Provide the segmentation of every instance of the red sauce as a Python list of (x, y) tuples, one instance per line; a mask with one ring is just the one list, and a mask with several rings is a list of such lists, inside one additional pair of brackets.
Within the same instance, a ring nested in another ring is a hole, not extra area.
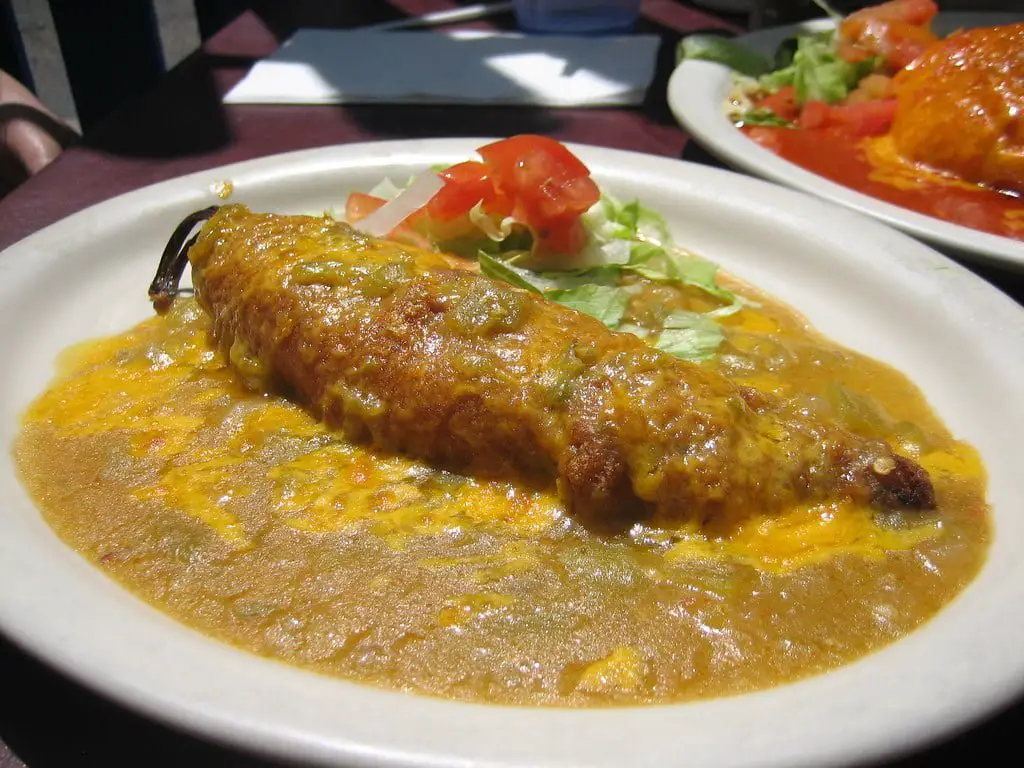
[(836, 128), (804, 129), (754, 127), (741, 129), (752, 139), (790, 162), (847, 187), (881, 200), (952, 223), (1019, 240), (1024, 240), (1024, 201), (1018, 196), (942, 176), (923, 168), (915, 168), (882, 151), (868, 152), (873, 147), (885, 147), (871, 142), (884, 142), (888, 139), (857, 139)]

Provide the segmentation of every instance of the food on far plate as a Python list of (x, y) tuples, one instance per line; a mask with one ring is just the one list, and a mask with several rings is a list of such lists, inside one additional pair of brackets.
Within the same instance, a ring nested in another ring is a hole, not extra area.
[[(246, 649), (341, 677), (409, 691), (486, 702), (582, 706), (679, 701), (755, 690), (836, 667), (898, 638), (929, 618), (967, 584), (982, 564), (990, 535), (983, 468), (973, 448), (952, 438), (913, 385), (896, 371), (821, 338), (799, 315), (679, 246), (658, 213), (602, 193), (579, 158), (550, 138), (518, 136), (480, 148), (480, 158), (349, 195), (346, 222), (329, 215), (285, 216), (228, 204), (189, 216), (172, 236), (150, 291), (160, 313), (124, 333), (69, 349), (56, 381), (29, 407), (15, 451), (24, 481), (59, 536), (139, 595), (191, 626)], [(179, 295), (178, 282), (189, 261), (196, 296)]]
[(1024, 193), (1024, 27), (1024, 23), (994, 28), (982, 28), (958, 33), (927, 49), (923, 55), (897, 77), (895, 90), (899, 105), (891, 131), (896, 150), (905, 158), (954, 175), (964, 180), (1015, 193)]
[(1024, 148), (1024, 91), (1022, 87), (1024, 24), (961, 31), (941, 40), (930, 29), (938, 6), (931, 0), (894, 0), (836, 19), (836, 29), (802, 33), (782, 43), (772, 63), (730, 41), (684, 40), (680, 52), (683, 57), (712, 59), (730, 65), (737, 74), (726, 110), (739, 128), (760, 145), (813, 172), (873, 197), (948, 221), (1006, 237), (1024, 240), (1024, 206), (1021, 202)]
[(855, 62), (876, 58), (872, 69), (880, 69), (889, 73), (896, 73), (908, 66), (939, 39), (928, 28), (938, 9), (934, 0), (891, 0), (882, 4), (862, 9), (851, 14), (840, 22), (837, 36), (839, 56), (846, 61)]

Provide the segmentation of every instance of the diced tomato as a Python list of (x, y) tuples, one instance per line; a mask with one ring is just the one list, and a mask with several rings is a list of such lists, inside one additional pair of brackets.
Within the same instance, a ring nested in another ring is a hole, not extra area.
[(897, 109), (897, 99), (884, 99), (864, 102), (846, 106), (831, 106), (829, 119), (832, 124), (842, 127), (854, 136), (861, 137), (882, 135), (891, 128)]
[(427, 206), (427, 213), (431, 218), (446, 221), (465, 215), (478, 203), (493, 204), (498, 196), (488, 168), (483, 162), (468, 161), (450, 167), (439, 174), (445, 185), (430, 201)]
[[(561, 143), (541, 135), (519, 135), (484, 146), (478, 150), (483, 160), (459, 163), (440, 173), (444, 186), (423, 208), (406, 219), (390, 236), (405, 240), (427, 234), (439, 241), (471, 235), (478, 231), (468, 214), (478, 203), (486, 215), (498, 218), (510, 216), (533, 232), (537, 251), (543, 253), (575, 253), (582, 249), (589, 237), (580, 217), (600, 199), (600, 192), (587, 167)], [(359, 193), (349, 196), (345, 212), (350, 223), (359, 221), (384, 204), (383, 200)]]
[(856, 24), (868, 19), (886, 21), (895, 21), (917, 26), (923, 26), (929, 23), (934, 18), (938, 11), (938, 7), (934, 0), (891, 0), (875, 6), (864, 8), (849, 15), (844, 22), (844, 29), (846, 24)]
[(782, 119), (792, 122), (796, 120), (800, 113), (795, 90), (793, 86), (784, 86), (775, 93), (765, 97), (757, 103), (756, 108), (769, 110)]
[(767, 149), (776, 153), (781, 152), (782, 146), (778, 135), (781, 130), (790, 130), (782, 128), (756, 126), (746, 129), (747, 136), (752, 140)]
[(831, 108), (826, 103), (821, 101), (812, 100), (806, 102), (800, 114), (799, 121), (799, 127), (812, 129), (825, 127), (829, 123)]
[(599, 200), (600, 193), (595, 183), (591, 180), (587, 167), (561, 143), (547, 137), (532, 135), (520, 135), (482, 147), (478, 151), (491, 170), (497, 189), (516, 202), (516, 207), (512, 215), (528, 224), (539, 224), (546, 220), (568, 215), (581, 215)]
[(568, 254), (580, 252), (590, 238), (579, 217), (567, 217), (557, 220), (552, 220), (541, 225), (534, 230), (539, 253), (555, 253)]
[(575, 253), (585, 246), (588, 236), (579, 218), (600, 199), (600, 191), (590, 176), (589, 169), (561, 143), (548, 137), (524, 134), (490, 144), (478, 149), (495, 191), (495, 197), (484, 202), (484, 210), (490, 214), (509, 215), (529, 228), (534, 234), (538, 251), (544, 253)]
[(855, 64), (859, 63), (873, 57), (874, 53), (853, 43), (841, 41), (837, 43), (837, 55), (848, 63)]
[(346, 202), (345, 217), (346, 221), (353, 224), (365, 218), (388, 202), (385, 199), (359, 192), (352, 192), (349, 196)]
[(894, 119), (897, 106), (896, 99), (880, 99), (839, 106), (831, 106), (819, 101), (807, 101), (798, 121), (799, 128), (811, 129), (836, 128), (855, 138), (880, 135), (886, 133), (890, 128)]
[(890, 71), (895, 72), (907, 66), (939, 39), (930, 30), (929, 25), (938, 10), (933, 0), (895, 0), (878, 6), (866, 8), (852, 14), (844, 20), (840, 27), (840, 55), (852, 61), (847, 55), (855, 55), (852, 50), (859, 49), (871, 55), (882, 56)]
[(561, 143), (548, 137), (530, 134), (522, 134), (498, 141), (480, 148), (478, 151), (481, 156), (499, 178), (508, 181), (514, 178), (521, 183), (527, 184), (545, 180), (538, 177), (538, 173), (552, 173), (564, 178), (571, 178), (589, 175), (589, 169)]
[(560, 218), (566, 216), (577, 216), (588, 210), (600, 198), (600, 193), (595, 183), (588, 177), (579, 177), (560, 182), (549, 181), (543, 182), (533, 190), (533, 194), (521, 193), (518, 199), (520, 210), (528, 219), (541, 221)]

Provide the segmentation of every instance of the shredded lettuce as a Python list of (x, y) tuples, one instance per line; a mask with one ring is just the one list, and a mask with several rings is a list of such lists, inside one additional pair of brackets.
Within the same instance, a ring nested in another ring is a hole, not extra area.
[(653, 245), (668, 247), (673, 243), (664, 219), (658, 214), (652, 210), (639, 205), (635, 239)]
[(689, 58), (711, 61), (723, 64), (735, 71), (751, 77), (756, 77), (769, 71), (771, 67), (769, 62), (766, 58), (734, 41), (721, 35), (709, 34), (693, 34), (682, 39), (677, 48), (677, 64)]
[[(714, 354), (724, 337), (715, 318), (740, 310), (745, 301), (717, 284), (717, 265), (686, 252), (675, 245), (664, 219), (660, 215), (636, 201), (625, 203), (606, 193), (582, 218), (592, 238), (583, 260), (589, 267), (557, 270), (538, 266), (527, 250), (504, 253), (482, 248), (478, 256), (483, 273), (595, 317), (612, 329), (633, 333), (665, 352), (687, 360), (704, 360)], [(726, 302), (723, 307), (708, 313), (674, 312), (666, 319), (660, 332), (655, 332), (623, 319), (637, 286), (622, 283), (630, 273), (652, 281), (695, 286)]]
[(797, 102), (801, 105), (812, 100), (833, 104), (842, 100), (855, 88), (861, 79), (876, 68), (876, 60), (872, 58), (855, 64), (846, 61), (837, 54), (834, 42), (835, 30), (827, 30), (822, 32), (802, 34), (797, 38), (796, 47), (791, 63), (785, 67), (761, 76), (758, 82), (764, 89), (773, 92), (790, 85), (795, 89)]
[(705, 360), (713, 355), (723, 340), (724, 335), (720, 326), (707, 314), (677, 310), (671, 313), (666, 319), (654, 345), (659, 349), (680, 358), (696, 361)]
[(756, 108), (745, 112), (740, 117), (740, 123), (744, 125), (782, 127), (793, 127), (793, 124), (777, 115), (769, 109)]
[(717, 285), (718, 266), (711, 262), (673, 248), (669, 249), (642, 243), (633, 247), (631, 259), (624, 269), (658, 282), (680, 283), (700, 288), (710, 294), (727, 301), (732, 302), (738, 300), (734, 293)]
[(584, 223), (592, 234), (600, 241), (631, 240), (651, 243), (655, 245), (664, 245), (671, 242), (671, 237), (663, 218), (652, 210), (641, 205), (636, 201), (624, 204), (611, 195), (603, 194), (599, 202), (584, 215)]
[[(582, 253), (570, 255), (560, 264), (534, 254), (529, 230), (510, 217), (499, 219), (486, 213), (480, 203), (468, 212), (470, 227), (451, 239), (440, 240), (435, 244), (443, 250), (477, 260), (482, 273), (594, 317), (612, 329), (633, 333), (664, 352), (689, 360), (702, 360), (714, 354), (724, 335), (713, 318), (739, 309), (745, 301), (717, 284), (717, 265), (684, 251), (675, 244), (664, 218), (637, 201), (623, 202), (606, 193), (582, 218), (591, 240)], [(631, 274), (656, 282), (694, 286), (726, 302), (722, 308), (709, 313), (673, 312), (658, 332), (624, 320), (630, 301), (640, 288), (626, 279)], [(405, 189), (386, 177), (369, 193), (387, 199), (395, 198)]]
[(609, 327), (615, 328), (621, 321), (630, 300), (630, 295), (624, 288), (614, 286), (589, 283), (572, 288), (549, 291), (546, 297), (561, 304), (594, 317)]
[(519, 288), (538, 294), (543, 295), (543, 291), (531, 280), (530, 273), (526, 270), (519, 269), (490, 255), (481, 249), (478, 253), (478, 261), (482, 273), (495, 279), (501, 280)]
[(664, 219), (654, 211), (641, 205), (636, 200), (625, 205), (612, 196), (606, 194), (584, 217), (584, 222), (592, 236), (591, 247), (604, 255), (600, 262), (605, 265), (618, 265), (623, 272), (632, 272), (658, 282), (678, 282), (698, 287), (720, 298), (730, 301), (734, 299), (734, 294), (716, 285), (717, 265), (684, 252), (675, 245)]
[(482, 201), (475, 204), (468, 214), (471, 222), (489, 239), (497, 243), (503, 242), (512, 232), (515, 221), (510, 217), (506, 217), (497, 223), (493, 217), (483, 211)]
[(622, 272), (620, 265), (608, 264), (583, 269), (535, 273), (536, 279), (540, 281), (543, 290), (567, 290), (590, 284), (616, 286), (621, 282)]

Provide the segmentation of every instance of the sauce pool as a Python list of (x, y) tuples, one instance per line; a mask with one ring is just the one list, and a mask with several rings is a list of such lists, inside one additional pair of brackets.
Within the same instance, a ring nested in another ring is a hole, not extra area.
[(889, 137), (858, 139), (836, 128), (798, 129), (763, 127), (741, 128), (754, 141), (790, 162), (851, 189), (892, 204), (945, 221), (1012, 239), (1024, 240), (1024, 203), (1019, 196), (974, 184), (966, 183), (905, 161), (898, 157)]
[[(897, 371), (820, 337), (794, 310), (732, 282), (751, 302), (721, 320), (725, 341), (706, 363), (739, 385), (770, 393), (794, 412), (808, 410), (866, 436), (885, 440), (929, 471), (939, 506), (934, 513), (882, 513), (837, 500), (771, 514), (758, 513), (731, 531), (715, 531), (693, 522), (645, 521), (618, 535), (602, 535), (566, 514), (554, 486), (452, 474), (415, 460), (351, 442), (278, 393), (247, 390), (211, 338), (212, 324), (193, 299), (178, 299), (166, 315), (151, 318), (124, 333), (74, 347), (62, 357), (60, 375), (26, 412), (14, 452), (23, 481), (59, 537), (138, 596), (189, 626), (248, 651), (329, 675), (393, 689), (476, 702), (573, 707), (670, 703), (759, 690), (838, 667), (896, 640), (929, 619), (968, 584), (983, 564), (990, 537), (983, 466), (976, 452), (948, 432), (917, 388)], [(637, 320), (665, 310), (695, 310), (708, 298), (697, 290), (648, 283), (634, 303)]]

